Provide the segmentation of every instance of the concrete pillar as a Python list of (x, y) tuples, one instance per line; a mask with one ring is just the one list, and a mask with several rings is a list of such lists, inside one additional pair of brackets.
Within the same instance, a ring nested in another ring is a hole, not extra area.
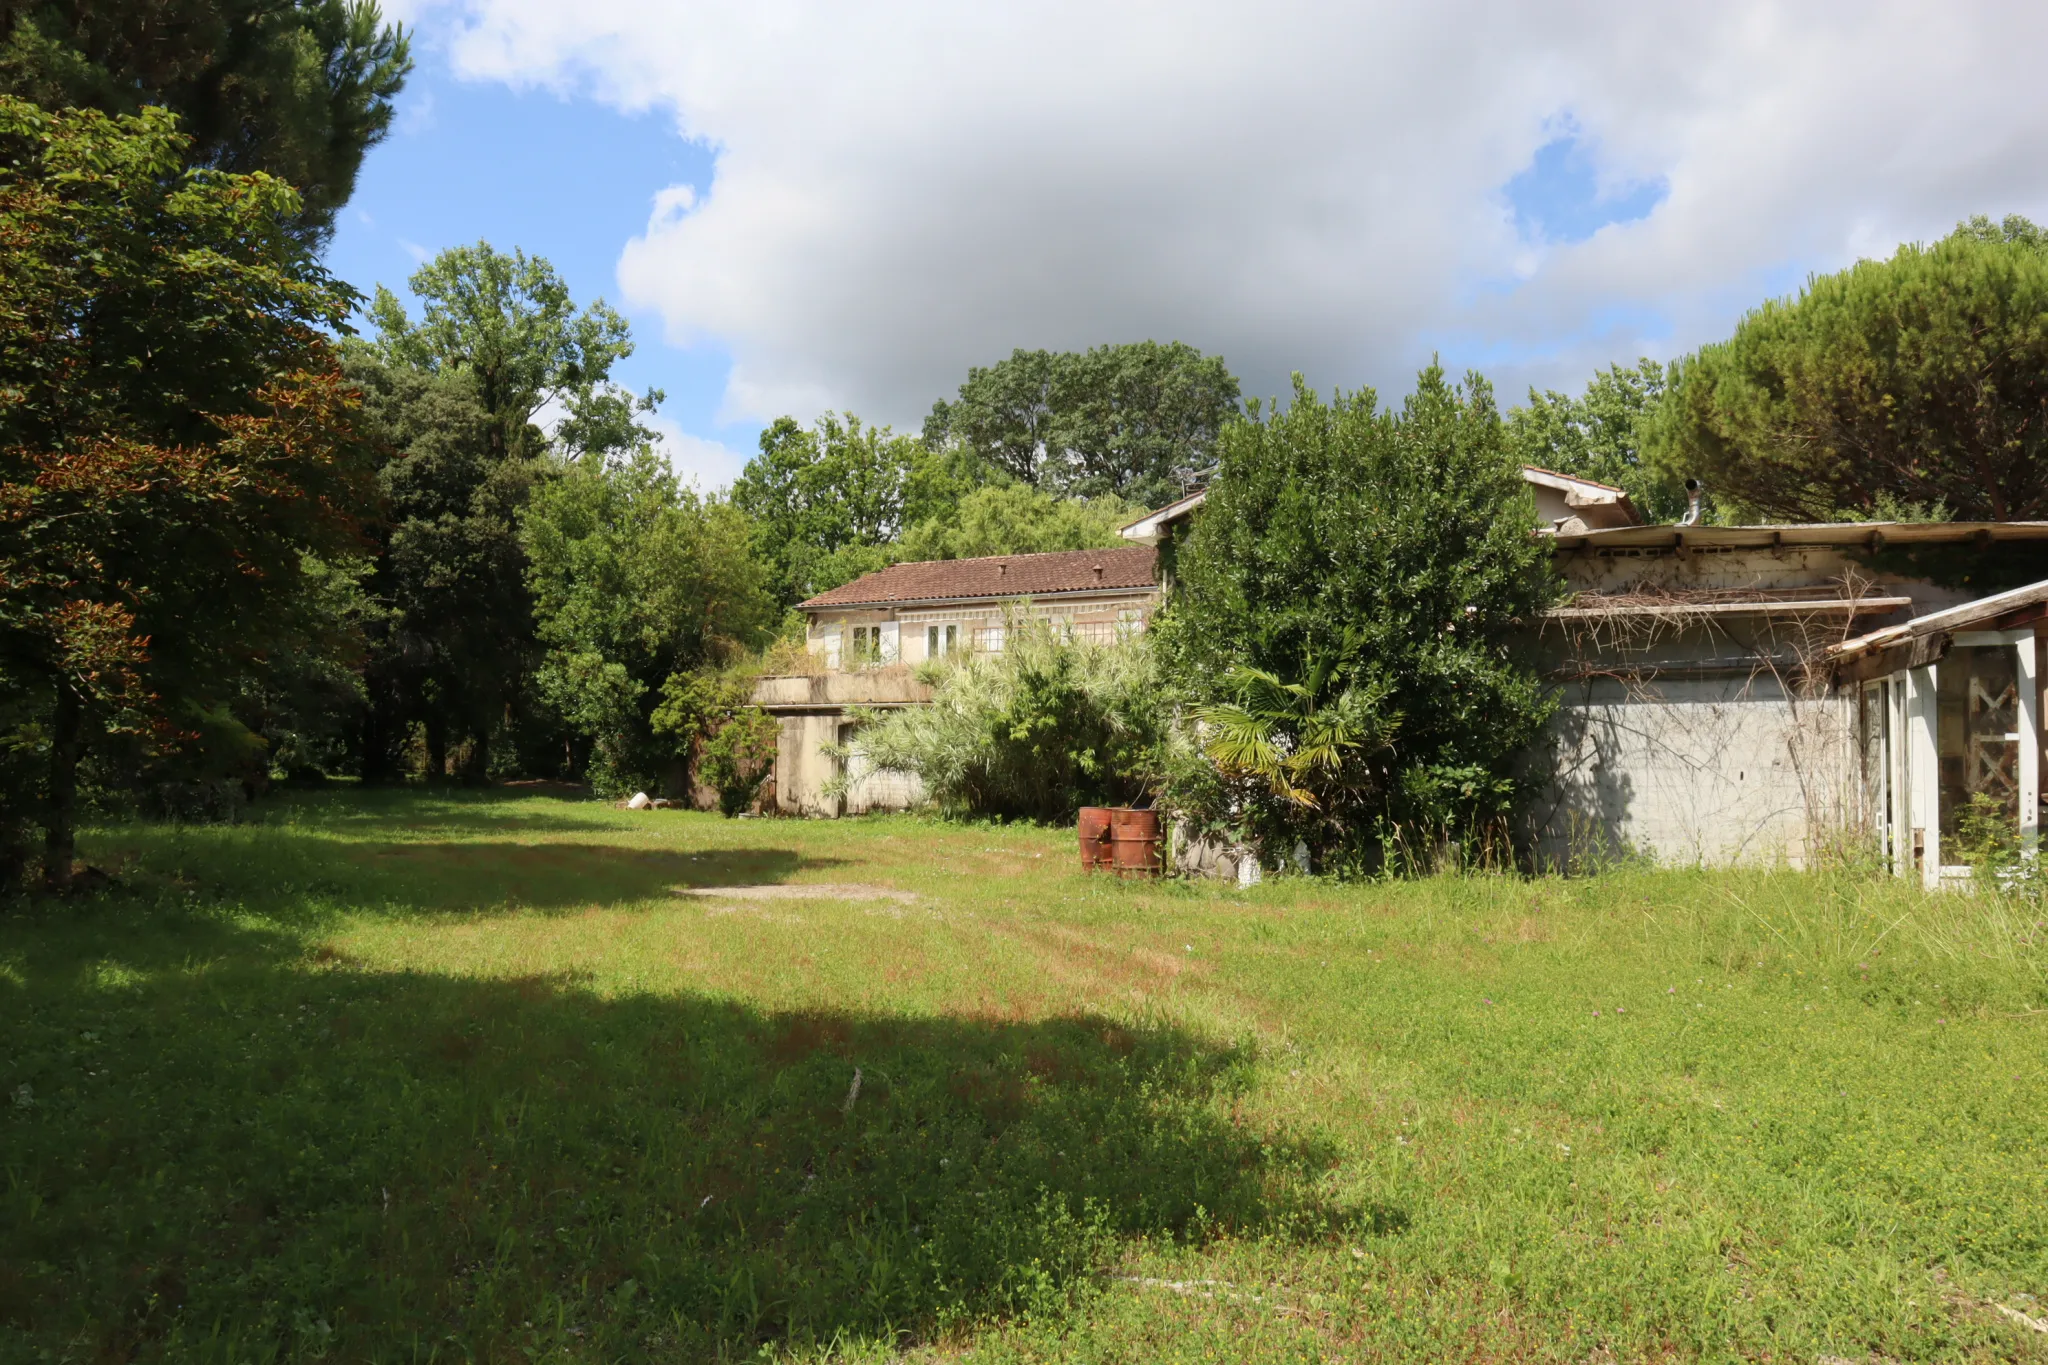
[(2018, 652), (2017, 684), (2018, 702), (2018, 773), (2019, 833), (2022, 857), (2037, 856), (2039, 840), (2039, 809), (2041, 785), (2042, 729), (2039, 645), (2039, 634), (2030, 631), (2021, 636), (2015, 647)]
[(778, 745), (774, 768), (777, 808), (786, 813), (798, 813), (801, 807), (804, 727), (801, 716), (782, 716), (779, 721)]
[(1902, 671), (1887, 679), (1886, 691), (1889, 772), (1886, 815), (1889, 822), (1889, 848), (1894, 876), (1905, 877), (1912, 873), (1909, 767), (1908, 679)]
[(1907, 833), (1907, 855), (1909, 867), (1915, 842), (1921, 849), (1920, 871), (1923, 888), (1937, 890), (1941, 880), (1941, 855), (1939, 821), (1939, 782), (1937, 665), (1908, 670), (1908, 731), (1907, 742), (1909, 813)]

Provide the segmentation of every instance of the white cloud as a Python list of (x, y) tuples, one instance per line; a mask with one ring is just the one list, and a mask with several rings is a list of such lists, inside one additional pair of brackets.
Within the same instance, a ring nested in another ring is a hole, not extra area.
[(434, 91), (430, 88), (402, 98), (394, 128), (399, 136), (408, 137), (429, 133), (438, 126), (438, 109)]
[(653, 195), (653, 207), (649, 220), (648, 232), (652, 233), (671, 229), (681, 221), (698, 202), (695, 188), (685, 183), (664, 188)]
[(401, 250), (417, 264), (425, 264), (434, 254), (430, 249), (415, 242), (402, 238), (398, 238), (397, 243)]
[(670, 465), (684, 482), (695, 485), (701, 492), (710, 493), (727, 488), (742, 472), (748, 456), (727, 447), (716, 440), (684, 432), (676, 422), (664, 414), (657, 413), (640, 419), (657, 433), (659, 447)]
[[(715, 179), (700, 192), (665, 190), (618, 264), (627, 303), (658, 309), (674, 340), (715, 339), (734, 356), (725, 415), (757, 418), (836, 405), (913, 427), (931, 400), (1010, 348), (1175, 337), (1225, 355), (1255, 393), (1275, 391), (1296, 368), (1320, 385), (1372, 382), (1398, 391), (1433, 348), (1513, 378), (1569, 381), (1607, 358), (1669, 352), (1717, 335), (1769, 285), (1944, 230), (1970, 212), (2048, 214), (2048, 84), (2037, 75), (2048, 10), (2033, 0), (1741, 0), (1705, 7), (1630, 0), (1458, 0), (1429, 6), (1385, 0), (1047, 0), (1041, 3), (789, 0), (454, 0), (450, 49), (462, 75), (586, 91), (626, 108), (667, 107), (682, 133), (719, 149)], [(1602, 184), (1665, 181), (1670, 193), (1648, 217), (1561, 247), (1522, 241), (1501, 190), (1547, 138), (1568, 125), (1597, 151)]]
[[(713, 439), (687, 433), (666, 413), (639, 414), (638, 421), (655, 433), (655, 447), (682, 481), (696, 487), (700, 493), (712, 493), (725, 489), (740, 475), (749, 457)], [(559, 398), (551, 399), (533, 414), (532, 422), (552, 437), (569, 411)]]

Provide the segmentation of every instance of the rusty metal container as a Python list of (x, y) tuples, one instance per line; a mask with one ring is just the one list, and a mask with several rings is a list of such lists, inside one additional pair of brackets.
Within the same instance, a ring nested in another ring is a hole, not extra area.
[(1122, 877), (1157, 877), (1163, 870), (1160, 817), (1156, 810), (1119, 809), (1110, 810), (1110, 833), (1115, 871)]
[(1084, 807), (1079, 811), (1077, 825), (1081, 862), (1084, 871), (1109, 870), (1113, 864), (1113, 854), (1110, 839), (1112, 811), (1108, 808)]

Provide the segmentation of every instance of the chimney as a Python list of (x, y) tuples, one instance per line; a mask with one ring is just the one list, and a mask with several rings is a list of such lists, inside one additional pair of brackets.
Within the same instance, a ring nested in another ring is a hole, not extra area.
[(1103, 578), (1105, 570), (1102, 564), (1098, 563), (1093, 566), (1094, 577), (1099, 583)]
[(1000, 578), (1006, 576), (1007, 566), (1007, 561), (998, 561), (998, 574)]
[(1703, 494), (1703, 485), (1695, 478), (1687, 478), (1684, 485), (1688, 495), (1688, 509), (1678, 525), (1688, 527), (1698, 524), (1702, 509), (1701, 502)]

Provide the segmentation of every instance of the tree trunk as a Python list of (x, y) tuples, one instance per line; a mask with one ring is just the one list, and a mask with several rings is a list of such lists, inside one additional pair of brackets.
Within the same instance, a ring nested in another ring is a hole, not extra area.
[(459, 779), (466, 785), (484, 785), (487, 781), (488, 767), (492, 735), (487, 726), (479, 732), (472, 732), (460, 763)]
[(360, 775), (365, 784), (380, 784), (391, 780), (394, 766), (391, 760), (392, 741), (380, 697), (373, 692), (362, 713), (359, 734)]
[(425, 724), (428, 767), (427, 777), (429, 781), (439, 781), (447, 776), (447, 729), (444, 719), (437, 714), (429, 714)]
[(82, 701), (69, 679), (59, 680), (52, 718), (50, 761), (45, 820), (44, 874), (46, 883), (52, 891), (65, 892), (71, 888), (74, 861), (77, 773), (83, 746), (84, 715)]

